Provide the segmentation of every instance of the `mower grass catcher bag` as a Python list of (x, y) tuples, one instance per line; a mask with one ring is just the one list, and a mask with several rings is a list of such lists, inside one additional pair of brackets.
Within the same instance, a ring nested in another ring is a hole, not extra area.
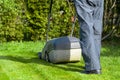
[(72, 37), (59, 37), (61, 38), (56, 38), (48, 41), (44, 47), (42, 51), (42, 52), (39, 53), (39, 58), (52, 63), (56, 63), (67, 62), (75, 62), (80, 61), (81, 55), (81, 51), (80, 40), (78, 38)]

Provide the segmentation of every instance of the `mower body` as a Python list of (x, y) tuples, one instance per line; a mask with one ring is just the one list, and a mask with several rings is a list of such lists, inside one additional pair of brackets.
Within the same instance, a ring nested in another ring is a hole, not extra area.
[(45, 45), (41, 53), (39, 53), (39, 57), (44, 60), (52, 63), (56, 63), (67, 62), (75, 62), (80, 61), (81, 57), (81, 51), (80, 40), (77, 38), (73, 37), (69, 37), (65, 36), (67, 37), (62, 37), (53, 39), (48, 41)]

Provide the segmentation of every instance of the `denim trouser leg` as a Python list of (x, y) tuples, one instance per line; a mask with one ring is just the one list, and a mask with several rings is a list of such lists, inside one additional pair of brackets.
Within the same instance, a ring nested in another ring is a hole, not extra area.
[(101, 41), (102, 26), (103, 10), (103, 0), (74, 0), (75, 5), (78, 16), (79, 24), (80, 22), (80, 37), (82, 49), (83, 60), (84, 58), (86, 70), (94, 70), (99, 69), (101, 68), (100, 63), (100, 57)]

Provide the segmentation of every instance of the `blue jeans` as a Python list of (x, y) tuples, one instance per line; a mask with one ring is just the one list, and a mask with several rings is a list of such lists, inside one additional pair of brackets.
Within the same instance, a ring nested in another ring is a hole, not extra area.
[(104, 0), (74, 0), (74, 2), (77, 14), (78, 14), (78, 18), (80, 26), (80, 37), (82, 49), (82, 52), (83, 58), (85, 62), (85, 67), (87, 71), (101, 69), (100, 60), (100, 56), (101, 42), (102, 26), (103, 22), (102, 24), (103, 16), (103, 8)]

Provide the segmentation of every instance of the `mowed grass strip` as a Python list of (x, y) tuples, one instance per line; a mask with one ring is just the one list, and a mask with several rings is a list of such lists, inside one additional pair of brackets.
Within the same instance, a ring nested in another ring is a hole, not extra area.
[(0, 65), (0, 80), (9, 80), (9, 77), (7, 75), (1, 67)]
[(115, 43), (116, 44), (103, 43), (102, 51), (101, 56), (102, 74), (100, 75), (88, 75), (80, 73), (83, 69), (84, 65), (83, 59), (81, 59), (81, 61), (77, 63), (73, 63), (55, 64), (49, 63), (45, 61), (39, 59), (37, 54), (40, 50), (41, 51), (45, 44), (45, 42), (42, 42), (39, 41), (35, 42), (15, 42), (1, 43), (0, 46), (0, 80), (120, 80), (120, 67), (119, 69), (120, 63), (120, 45)]

